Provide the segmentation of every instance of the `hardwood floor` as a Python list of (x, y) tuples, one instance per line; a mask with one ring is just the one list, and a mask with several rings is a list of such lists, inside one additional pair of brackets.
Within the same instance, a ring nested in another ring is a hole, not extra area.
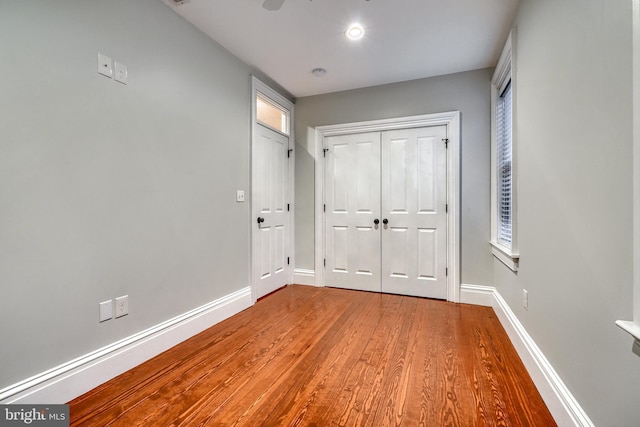
[(71, 426), (234, 426), (441, 426), (552, 426), (556, 425), (492, 309), (412, 297), (293, 285), (284, 288), (258, 301), (255, 305), (70, 402)]

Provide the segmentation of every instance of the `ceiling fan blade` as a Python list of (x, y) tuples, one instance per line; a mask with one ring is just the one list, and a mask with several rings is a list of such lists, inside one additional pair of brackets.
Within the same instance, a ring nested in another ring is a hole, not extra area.
[(282, 6), (284, 2), (284, 0), (265, 0), (263, 4), (263, 8), (264, 8), (271, 11), (275, 11), (279, 10)]

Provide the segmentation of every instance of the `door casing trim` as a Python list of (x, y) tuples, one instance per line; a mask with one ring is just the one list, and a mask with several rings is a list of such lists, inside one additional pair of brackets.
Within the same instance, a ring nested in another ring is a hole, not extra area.
[(448, 268), (447, 285), (447, 301), (459, 302), (460, 298), (460, 146), (460, 111), (455, 111), (441, 113), (341, 124), (320, 126), (315, 129), (314, 153), (315, 159), (315, 286), (325, 286), (324, 263), (325, 246), (324, 231), (324, 181), (323, 150), (325, 137), (349, 134), (433, 126), (445, 125), (447, 129), (448, 146), (447, 155), (447, 201), (448, 205), (447, 232), (447, 264)]

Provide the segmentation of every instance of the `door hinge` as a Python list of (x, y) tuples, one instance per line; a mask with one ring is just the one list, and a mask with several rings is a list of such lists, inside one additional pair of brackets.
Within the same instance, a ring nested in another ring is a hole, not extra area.
[(326, 148), (324, 148), (323, 151), (323, 157), (326, 157), (326, 153), (330, 150)]
[(445, 276), (448, 276), (448, 268), (445, 268)]
[(323, 212), (326, 212), (326, 204), (323, 204)]
[(449, 138), (448, 140), (448, 138), (445, 138), (441, 140), (445, 143), (445, 148), (448, 149)]
[(288, 149), (287, 154), (287, 158), (289, 158), (291, 153), (293, 150), (294, 149)]
[(445, 207), (445, 213), (448, 213), (448, 204), (446, 204)]
[(290, 204), (287, 204), (287, 211), (290, 211)]
[(290, 263), (290, 257), (287, 257), (287, 265), (291, 264)]
[(323, 264), (325, 268), (326, 266), (326, 257), (323, 261)]

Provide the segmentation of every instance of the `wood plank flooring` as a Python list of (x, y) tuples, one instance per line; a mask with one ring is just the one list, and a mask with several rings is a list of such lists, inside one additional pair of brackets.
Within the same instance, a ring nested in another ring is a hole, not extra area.
[(552, 426), (556, 425), (492, 309), (412, 297), (293, 285), (284, 288), (258, 301), (255, 305), (70, 402), (71, 426), (397, 426)]

